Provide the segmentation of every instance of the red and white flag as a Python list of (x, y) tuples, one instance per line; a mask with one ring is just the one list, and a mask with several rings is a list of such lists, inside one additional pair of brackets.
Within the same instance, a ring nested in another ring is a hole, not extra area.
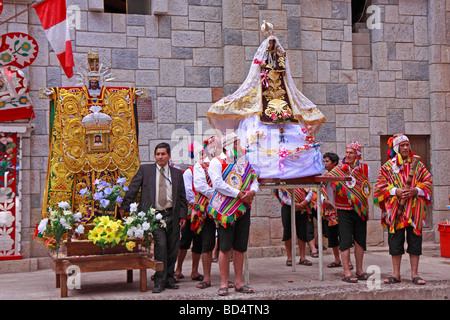
[(74, 62), (69, 30), (67, 24), (66, 0), (45, 0), (34, 6), (37, 14), (46, 33), (48, 40), (56, 54), (67, 77), (70, 78), (73, 76), (73, 72)]

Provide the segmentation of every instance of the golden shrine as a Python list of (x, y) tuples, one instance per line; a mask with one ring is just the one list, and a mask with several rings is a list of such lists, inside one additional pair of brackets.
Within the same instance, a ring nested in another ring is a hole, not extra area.
[(92, 192), (94, 180), (102, 179), (112, 184), (120, 177), (126, 178), (127, 186), (139, 168), (138, 135), (136, 131), (135, 100), (146, 95), (143, 89), (127, 87), (105, 87), (104, 83), (111, 80), (109, 70), (103, 68), (99, 61), (98, 52), (88, 52), (88, 68), (78, 73), (81, 81), (79, 87), (60, 87), (40, 89), (40, 98), (50, 98), (50, 105), (49, 156), (45, 191), (42, 209), (42, 216), (48, 215), (48, 209), (54, 207), (61, 201), (66, 201), (71, 204), (73, 212), (81, 211), (84, 224), (95, 216), (101, 214), (101, 210), (93, 201), (81, 196), (78, 191), (87, 187)]

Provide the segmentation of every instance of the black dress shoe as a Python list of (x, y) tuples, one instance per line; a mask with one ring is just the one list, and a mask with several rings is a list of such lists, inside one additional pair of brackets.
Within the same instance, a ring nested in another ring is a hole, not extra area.
[(179, 289), (179, 285), (172, 283), (167, 283), (165, 287), (168, 289)]
[(165, 289), (164, 287), (160, 286), (156, 286), (152, 289), (152, 293), (160, 293), (164, 291)]

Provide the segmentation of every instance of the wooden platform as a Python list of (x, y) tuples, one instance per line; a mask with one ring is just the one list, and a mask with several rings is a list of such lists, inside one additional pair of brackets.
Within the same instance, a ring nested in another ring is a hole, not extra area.
[[(77, 277), (76, 273), (104, 271), (127, 270), (127, 282), (133, 282), (133, 275), (132, 271), (136, 269), (140, 270), (140, 288), (141, 292), (147, 292), (147, 269), (150, 268), (156, 271), (163, 271), (163, 263), (153, 259), (153, 254), (142, 252), (137, 253), (115, 254), (75, 256), (68, 256), (61, 252), (57, 258), (55, 254), (49, 254), (53, 261), (56, 278), (56, 288), (60, 288), (61, 292), (61, 298), (68, 297), (68, 276), (73, 277)], [(68, 275), (68, 267), (72, 267), (75, 273)]]

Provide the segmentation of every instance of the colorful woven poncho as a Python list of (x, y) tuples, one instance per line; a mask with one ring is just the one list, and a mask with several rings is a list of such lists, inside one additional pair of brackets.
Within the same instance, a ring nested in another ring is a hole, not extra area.
[[(215, 190), (210, 200), (208, 208), (208, 213), (213, 219), (221, 224), (225, 227), (228, 225), (232, 224), (250, 208), (250, 205), (244, 203), (238, 198), (234, 198), (222, 195), (216, 190)], [(241, 182), (240, 190), (245, 191), (249, 190), (253, 180), (258, 178), (258, 176), (247, 160), (243, 174), (240, 176)], [(226, 161), (222, 161), (222, 178), (229, 183), (227, 180), (230, 174), (234, 173), (233, 168), (234, 170), (235, 163), (228, 164)]]
[(368, 179), (368, 165), (364, 163), (359, 163), (359, 169), (354, 170), (346, 164), (340, 164), (327, 173), (326, 176), (344, 177), (352, 175), (356, 181), (356, 183), (353, 188), (348, 187), (346, 183), (337, 181), (332, 183), (336, 189), (336, 205), (337, 209), (340, 209), (339, 202), (338, 200), (342, 200), (346, 201), (350, 200), (351, 206), (363, 221), (367, 221), (369, 217), (368, 197), (364, 196), (363, 185)]
[(404, 162), (400, 154), (397, 154), (383, 165), (380, 169), (374, 191), (374, 204), (380, 207), (382, 214), (381, 222), (384, 227), (388, 227), (390, 233), (395, 233), (395, 229), (400, 229), (410, 225), (413, 226), (415, 234), (421, 235), (421, 231), (426, 211), (426, 205), (431, 203), (432, 185), (432, 177), (421, 161), (419, 161), (410, 187), (418, 187), (422, 189), (425, 195), (424, 197), (420, 196), (416, 196), (411, 198), (405, 203), (403, 215), (398, 217), (397, 212), (399, 202), (397, 196), (391, 196), (390, 192), (392, 188), (405, 188), (410, 170), (411, 162), (411, 156)]

